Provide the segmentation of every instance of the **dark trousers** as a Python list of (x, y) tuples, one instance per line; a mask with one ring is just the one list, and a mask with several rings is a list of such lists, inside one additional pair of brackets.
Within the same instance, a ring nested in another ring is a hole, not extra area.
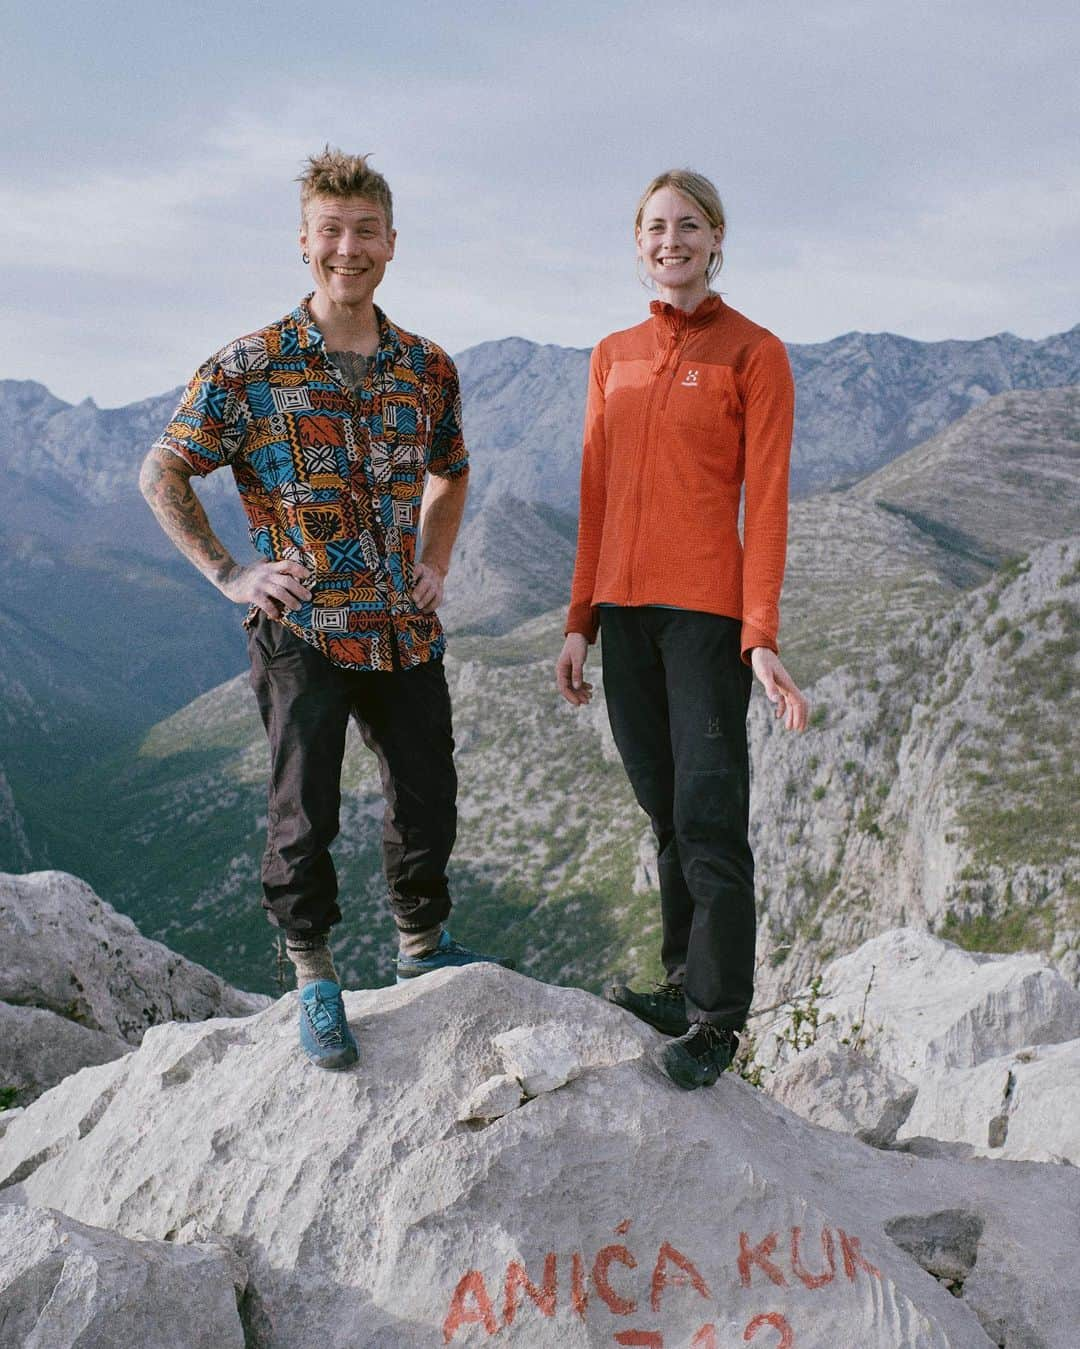
[(755, 943), (754, 866), (748, 839), (749, 771), (746, 722), (753, 673), (740, 657), (740, 622), (730, 618), (662, 607), (600, 607), (604, 686), (612, 732), (637, 799), (650, 818), (657, 841), (662, 920), (662, 960), (669, 982), (683, 985), (689, 1018), (738, 1029), (743, 1026), (752, 999)]
[(353, 717), (379, 764), (386, 803), (383, 826), (383, 858), (393, 916), (399, 930), (419, 931), (445, 920), (451, 908), (446, 871), (456, 834), (456, 789), (450, 701), (441, 659), (398, 672), (360, 672), (337, 667), (306, 642), (260, 613), (248, 634), (252, 684), (271, 747), (267, 840), (262, 866), (263, 904), (271, 923), (296, 936), (324, 933), (340, 919), (337, 878), (328, 848), (339, 831), (340, 777), (348, 720)]

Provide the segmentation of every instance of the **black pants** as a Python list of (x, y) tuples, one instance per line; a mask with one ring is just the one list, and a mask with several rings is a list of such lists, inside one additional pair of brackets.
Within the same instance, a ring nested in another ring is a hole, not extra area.
[(446, 871), (456, 834), (456, 790), (450, 700), (441, 659), (398, 672), (359, 672), (337, 667), (312, 646), (260, 613), (249, 632), (251, 679), (271, 748), (267, 840), (262, 866), (263, 904), (271, 923), (294, 935), (322, 934), (340, 919), (337, 878), (328, 848), (339, 831), (340, 779), (348, 720), (352, 715), (379, 764), (386, 803), (383, 827), (383, 855), (391, 908), (399, 930), (419, 931), (445, 920), (451, 908)]
[(662, 919), (662, 961), (670, 982), (684, 985), (688, 1017), (736, 1029), (742, 1028), (752, 999), (755, 942), (754, 863), (748, 840), (749, 770), (746, 721), (753, 674), (740, 655), (740, 623), (733, 619), (697, 612), (656, 607), (601, 607), (603, 680), (612, 732), (637, 799), (649, 816), (657, 840)]

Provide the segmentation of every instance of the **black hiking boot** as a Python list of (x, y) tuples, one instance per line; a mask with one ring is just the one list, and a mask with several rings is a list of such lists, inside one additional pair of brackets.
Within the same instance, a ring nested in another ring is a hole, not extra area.
[(664, 1034), (680, 1036), (687, 1032), (689, 1025), (685, 1009), (683, 986), (665, 982), (657, 982), (651, 992), (637, 992), (623, 984), (612, 984), (604, 994), (608, 1001), (629, 1011)]
[(677, 1086), (687, 1090), (713, 1084), (731, 1064), (738, 1049), (739, 1037), (733, 1029), (718, 1026), (705, 1022), (694, 1022), (687, 1033), (651, 1053), (653, 1060)]

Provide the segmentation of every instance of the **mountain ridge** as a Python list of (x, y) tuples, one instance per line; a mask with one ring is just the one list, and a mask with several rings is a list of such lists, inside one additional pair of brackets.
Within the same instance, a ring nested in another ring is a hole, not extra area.
[[(792, 474), (793, 491), (798, 495), (844, 478), (860, 476), (933, 435), (982, 401), (1010, 388), (1045, 388), (1080, 383), (1080, 329), (1080, 325), (1036, 341), (1004, 333), (979, 339), (926, 342), (889, 333), (850, 332), (817, 344), (787, 344), (798, 392)], [(516, 494), (563, 507), (575, 506), (588, 351), (514, 336), (478, 344), (456, 355), (466, 407), (465, 430), (474, 455), (474, 495), (512, 489), (512, 476), (500, 463), (500, 456), (513, 452), (516, 462)], [(175, 409), (181, 387), (116, 408), (100, 409), (90, 398), (75, 406), (56, 398), (40, 382), (0, 380), (0, 444), (2, 466), (37, 471), (48, 465), (80, 470), (83, 494), (98, 505), (133, 487), (139, 461)], [(547, 471), (533, 475), (532, 461), (538, 455)], [(38, 431), (41, 444), (24, 432)]]

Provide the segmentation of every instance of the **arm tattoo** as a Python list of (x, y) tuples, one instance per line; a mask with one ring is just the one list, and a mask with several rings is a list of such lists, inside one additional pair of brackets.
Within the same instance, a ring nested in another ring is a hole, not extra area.
[(214, 533), (202, 505), (191, 486), (189, 475), (176, 465), (168, 463), (161, 451), (152, 451), (144, 463), (140, 476), (140, 488), (163, 530), (184, 556), (215, 584), (221, 585), (239, 568)]

